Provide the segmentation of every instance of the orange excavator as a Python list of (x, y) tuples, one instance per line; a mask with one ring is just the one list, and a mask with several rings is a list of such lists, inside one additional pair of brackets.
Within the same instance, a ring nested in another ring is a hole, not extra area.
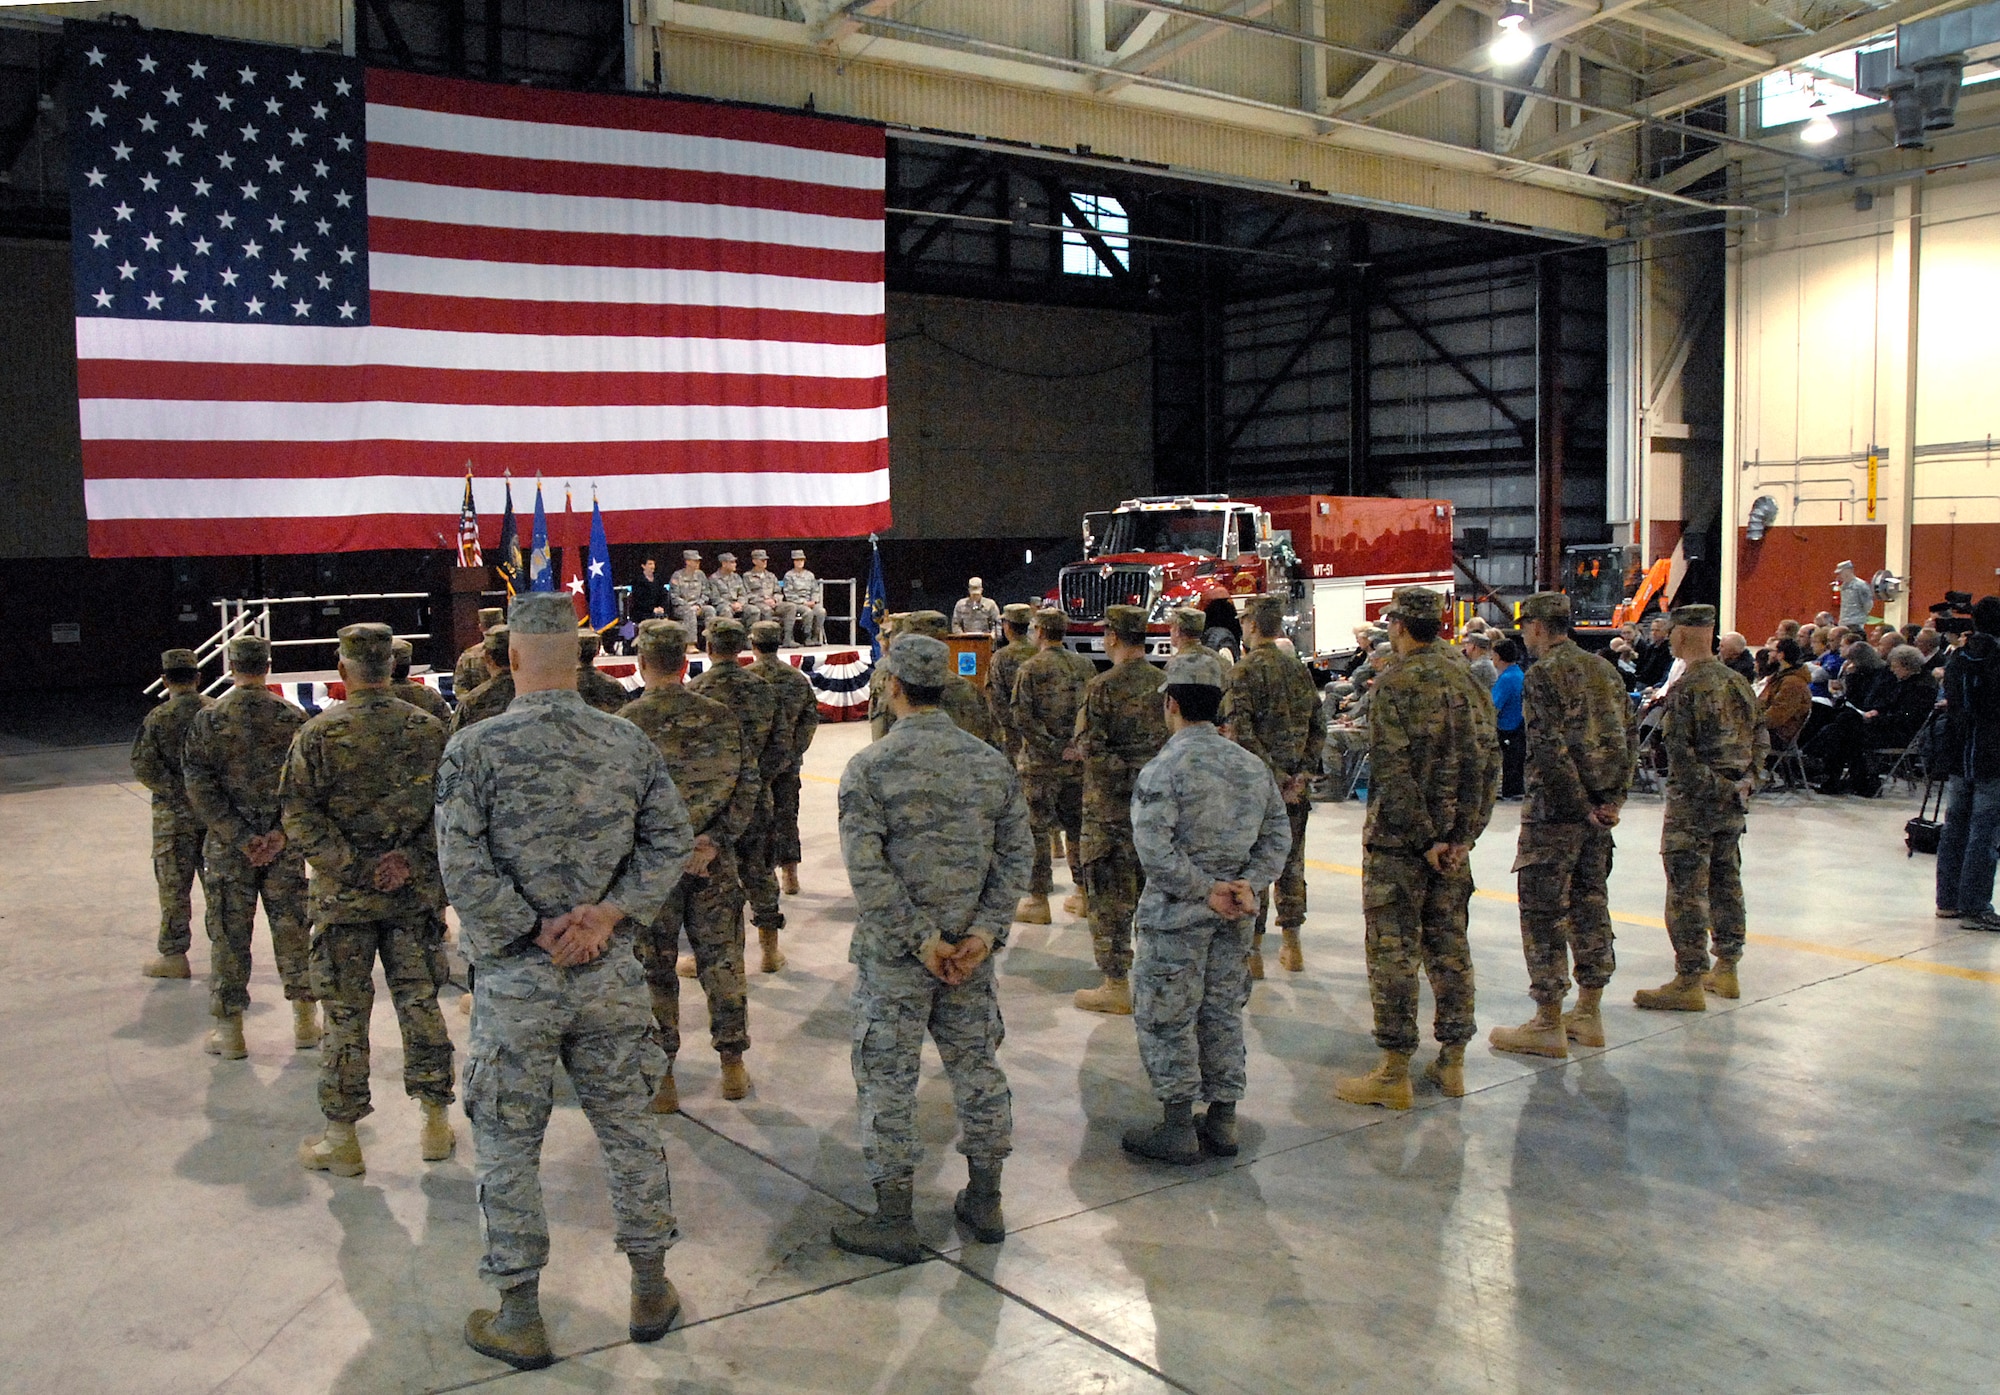
[(1670, 608), (1687, 568), (1680, 545), (1648, 566), (1640, 565), (1636, 546), (1621, 544), (1583, 544), (1566, 547), (1563, 591), (1571, 598), (1576, 638), (1588, 648), (1599, 649), (1626, 623), (1638, 624), (1654, 613)]

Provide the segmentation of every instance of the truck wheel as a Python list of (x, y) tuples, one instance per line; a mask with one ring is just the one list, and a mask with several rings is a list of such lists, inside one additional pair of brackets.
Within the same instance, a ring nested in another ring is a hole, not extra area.
[(1240, 643), (1230, 630), (1219, 627), (1215, 627), (1206, 631), (1203, 637), (1203, 645), (1216, 651), (1229, 653), (1233, 661), (1241, 657)]

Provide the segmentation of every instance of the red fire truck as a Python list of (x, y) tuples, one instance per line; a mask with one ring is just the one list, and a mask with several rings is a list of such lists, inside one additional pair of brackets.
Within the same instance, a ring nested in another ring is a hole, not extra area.
[(1049, 602), (1069, 615), (1068, 646), (1090, 657), (1103, 655), (1103, 614), (1107, 605), (1135, 604), (1149, 611), (1148, 657), (1163, 664), (1170, 650), (1168, 616), (1174, 608), (1228, 599), (1240, 610), (1247, 597), (1268, 591), (1288, 596), (1287, 631), (1303, 658), (1337, 659), (1354, 652), (1354, 629), (1378, 618), (1398, 585), (1424, 584), (1449, 592), (1453, 586), (1452, 507), (1449, 501), (1306, 495), (1241, 500), (1215, 494), (1134, 498), (1107, 512), (1085, 515), (1085, 561), (1064, 568)]

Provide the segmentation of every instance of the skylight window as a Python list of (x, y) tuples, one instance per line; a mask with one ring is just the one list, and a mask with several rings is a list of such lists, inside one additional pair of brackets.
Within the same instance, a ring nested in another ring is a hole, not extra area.
[(1067, 274), (1108, 277), (1123, 271), (1129, 263), (1129, 217), (1121, 202), (1111, 196), (1077, 193), (1071, 199), (1084, 220), (1099, 236), (1098, 240), (1114, 259), (1109, 265), (1080, 229), (1066, 228), (1062, 234), (1062, 269)]

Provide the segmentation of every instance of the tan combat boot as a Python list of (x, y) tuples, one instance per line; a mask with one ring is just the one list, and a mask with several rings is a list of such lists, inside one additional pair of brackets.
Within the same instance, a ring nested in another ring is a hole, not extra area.
[(1562, 1019), (1566, 1037), (1579, 1046), (1601, 1048), (1606, 1044), (1601, 1016), (1602, 987), (1583, 987), (1579, 986), (1577, 1003), (1574, 1009), (1563, 1014)]
[(742, 1052), (723, 1052), (721, 1056), (721, 1069), (720, 1092), (725, 1100), (740, 1100), (747, 1096), (751, 1088), (751, 1081), (743, 1062)]
[(1081, 1010), (1112, 1015), (1132, 1015), (1133, 1009), (1128, 978), (1107, 976), (1099, 988), (1078, 990), (1074, 996), (1075, 1006)]
[(1020, 899), (1013, 918), (1016, 923), (1039, 925), (1047, 925), (1053, 923), (1048, 894), (1031, 894)]
[(786, 895), (796, 896), (800, 894), (800, 886), (798, 878), (798, 864), (787, 864), (780, 867), (781, 891)]
[(1089, 916), (1087, 894), (1080, 889), (1072, 892), (1063, 902), (1063, 908), (1066, 914), (1073, 918), (1085, 919)]
[(1377, 1068), (1368, 1075), (1337, 1079), (1335, 1083), (1335, 1094), (1343, 1101), (1358, 1105), (1374, 1105), (1396, 1110), (1407, 1110), (1413, 1106), (1413, 1092), (1408, 1069), (1410, 1054), (1385, 1051)]
[(298, 1153), (299, 1161), (307, 1170), (325, 1170), (337, 1176), (350, 1177), (362, 1175), (366, 1168), (354, 1123), (328, 1121), (321, 1135), (302, 1141)]
[(1709, 972), (1703, 976), (1702, 987), (1705, 992), (1727, 1000), (1740, 999), (1740, 988), (1737, 975), (1737, 960), (1718, 957)]
[(219, 1017), (204, 1045), (205, 1052), (228, 1060), (239, 1060), (247, 1057), (247, 1047), (244, 1042), (242, 1013), (238, 1012)]
[(785, 968), (788, 962), (787, 958), (779, 949), (777, 928), (760, 928), (758, 932), (761, 956), (760, 968), (763, 973), (775, 973)]
[(1701, 975), (1678, 975), (1658, 989), (1637, 991), (1633, 1001), (1639, 1009), (1694, 1012), (1705, 1011), (1706, 1006)]
[(1444, 1096), (1455, 1098), (1464, 1097), (1465, 1091), (1463, 1064), (1465, 1047), (1463, 1043), (1440, 1046), (1439, 1054), (1423, 1071), (1424, 1078), (1439, 1089)]
[(698, 975), (698, 964), (693, 954), (681, 954), (677, 960), (676, 971), (678, 976), (685, 979), (695, 979)]
[(147, 963), (142, 970), (143, 976), (162, 979), (189, 979), (192, 972), (185, 952), (158, 956)]
[(318, 1006), (315, 1001), (302, 999), (292, 1001), (295, 1050), (310, 1050), (318, 1046), (322, 1037), (322, 1030), (319, 1019)]
[(678, 1091), (674, 1076), (674, 1060), (669, 1056), (667, 1068), (661, 1079), (649, 1107), (651, 1112), (658, 1114), (670, 1114), (679, 1112)]
[(680, 1298), (673, 1284), (664, 1275), (664, 1251), (628, 1253), (631, 1271), (629, 1335), (634, 1342), (646, 1343), (658, 1340), (666, 1334), (682, 1308)]
[(450, 1159), (455, 1149), (455, 1133), (449, 1121), (446, 1104), (430, 1100), (419, 1100), (422, 1118), (420, 1132), (420, 1153), (423, 1161), (434, 1162)]
[(547, 1368), (554, 1360), (539, 1309), (537, 1276), (502, 1290), (500, 1310), (475, 1310), (469, 1315), (465, 1329), (465, 1340), (474, 1350), (523, 1370)]
[(460, 995), (457, 1001), (457, 1011), (462, 1015), (470, 1017), (474, 996), (471, 991), (466, 991)]
[(1301, 972), (1304, 967), (1302, 949), (1299, 938), (1299, 927), (1281, 927), (1281, 946), (1278, 959), (1281, 968), (1289, 972)]
[(1489, 1033), (1489, 1042), (1496, 1051), (1564, 1059), (1568, 1056), (1567, 1041), (1560, 1003), (1539, 1004), (1533, 1018), (1519, 1027), (1497, 1027)]
[(1249, 978), (1254, 981), (1262, 981), (1265, 977), (1265, 966), (1262, 952), (1263, 934), (1258, 933), (1253, 936), (1253, 941), (1248, 960), (1248, 968)]

